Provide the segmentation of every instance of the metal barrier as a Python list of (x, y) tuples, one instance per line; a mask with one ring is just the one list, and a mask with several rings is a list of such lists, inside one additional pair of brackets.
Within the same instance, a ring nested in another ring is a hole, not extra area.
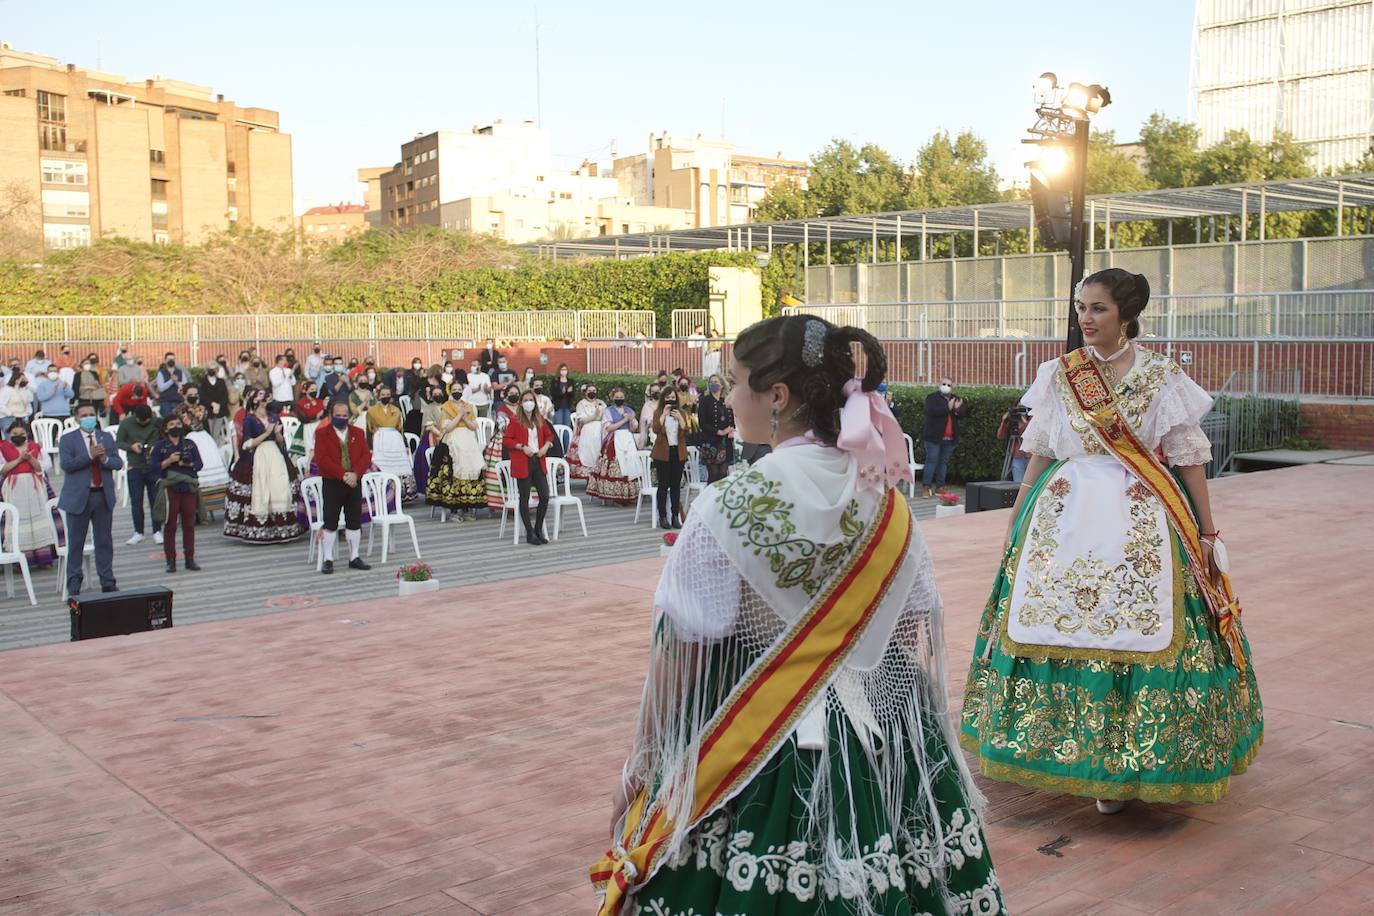
[[(1225, 339), (1278, 338), (1374, 338), (1374, 289), (1327, 291), (1168, 295), (1153, 297), (1141, 320), (1146, 336), (1165, 338), (1199, 337)], [(894, 303), (806, 305), (787, 308), (784, 312), (814, 314), (833, 322), (863, 327), (878, 337), (907, 338), (1036, 338), (1053, 336), (1067, 324), (1067, 303), (1064, 299), (1026, 298)]]
[(701, 328), (704, 332), (710, 322), (710, 314), (708, 309), (674, 309), (671, 313), (671, 333), (673, 338), (687, 339), (697, 333), (697, 329)]
[(720, 344), (708, 345), (703, 341), (676, 339), (662, 339), (628, 343), (623, 340), (588, 340), (587, 360), (588, 372), (606, 374), (640, 374), (652, 376), (661, 371), (670, 373), (679, 368), (695, 378), (722, 372), (726, 365), (726, 348)]

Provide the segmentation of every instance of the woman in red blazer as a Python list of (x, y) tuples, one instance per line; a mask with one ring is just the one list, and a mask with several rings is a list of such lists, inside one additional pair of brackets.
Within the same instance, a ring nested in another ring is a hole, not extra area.
[(360, 556), (362, 495), (360, 483), (372, 460), (364, 432), (350, 423), (350, 409), (347, 400), (335, 400), (330, 406), (330, 423), (319, 423), (315, 433), (314, 458), (322, 478), (323, 516), (322, 573), (331, 574), (340, 513), (344, 515), (350, 559), (348, 566), (353, 569), (366, 570), (372, 568)]
[[(531, 390), (523, 393), (515, 418), (507, 424), (502, 440), (509, 457), (511, 474), (518, 487), (521, 503), (520, 510), (528, 544), (541, 545), (549, 543), (542, 533), (549, 497), (549, 488), (546, 472), (545, 457), (553, 442), (554, 433), (547, 421), (539, 413), (535, 396)], [(531, 524), (529, 500), (532, 485), (540, 497), (535, 521)]]

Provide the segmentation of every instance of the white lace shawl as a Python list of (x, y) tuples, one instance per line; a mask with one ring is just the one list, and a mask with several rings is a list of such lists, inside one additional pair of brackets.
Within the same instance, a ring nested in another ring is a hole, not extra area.
[[(1117, 385), (1118, 399), (1143, 445), (1152, 450), (1161, 444), (1167, 461), (1174, 466), (1204, 465), (1212, 459), (1211, 445), (1199, 422), (1210, 409), (1214, 400), (1175, 363), (1163, 355), (1137, 346), (1136, 362)], [(1068, 459), (1101, 452), (1091, 440), (1091, 433), (1080, 434), (1071, 427), (1068, 401), (1072, 395), (1057, 378), (1060, 361), (1056, 359), (1040, 364), (1033, 383), (1020, 402), (1031, 409), (1031, 419), (1022, 441), (1024, 451), (1052, 459)]]
[[(846, 545), (857, 545), (880, 504), (876, 495), (855, 489), (856, 471), (848, 454), (816, 444), (783, 449), (713, 485), (694, 506), (663, 571), (656, 595), (655, 635), (633, 752), (625, 767), (631, 784), (670, 787), (668, 811), (678, 826), (662, 859), (671, 860), (689, 838), (696, 755), (703, 731), (729, 692), (789, 624), (799, 618), (849, 556)], [(941, 603), (926, 547), (913, 518), (910, 547), (892, 586), (851, 656), (818, 699), (823, 729), (851, 724), (881, 785), (881, 800), (895, 831), (916, 836), (941, 829), (933, 792), (936, 777), (946, 765), (958, 768), (970, 808), (982, 805), (957, 745), (945, 684)], [(809, 799), (807, 832), (822, 853), (824, 866), (839, 872), (861, 846), (853, 824), (836, 822), (834, 795), (849, 793), (851, 786), (830, 784), (830, 754), (848, 754), (846, 742), (821, 741), (811, 748), (823, 754)], [(927, 758), (926, 729), (942, 729), (949, 756), (938, 760)], [(922, 787), (922, 799), (902, 798), (908, 781)], [(920, 825), (903, 813), (904, 807), (926, 811)], [(904, 743), (920, 772), (908, 773)]]

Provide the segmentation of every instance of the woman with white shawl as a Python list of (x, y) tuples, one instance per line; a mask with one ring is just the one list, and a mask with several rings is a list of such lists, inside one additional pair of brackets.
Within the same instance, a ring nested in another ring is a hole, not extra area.
[(712, 485), (692, 507), (657, 588), (650, 660), (637, 728), (613, 812), (611, 847), (590, 871), (604, 915), (712, 913), (995, 914), (1002, 912), (1001, 893), (983, 840), (978, 797), (955, 743), (945, 686), (940, 601), (927, 552), (897, 483), (910, 478), (900, 429), (876, 391), (887, 364), (878, 342), (866, 332), (801, 315), (767, 319), (739, 335), (730, 405), (745, 439), (773, 444), (772, 454)]
[(639, 424), (635, 409), (627, 404), (626, 391), (618, 386), (611, 390), (611, 403), (602, 414), (600, 456), (596, 463), (587, 487), (587, 495), (611, 503), (633, 505), (638, 499), (644, 469), (639, 456), (636, 435)]

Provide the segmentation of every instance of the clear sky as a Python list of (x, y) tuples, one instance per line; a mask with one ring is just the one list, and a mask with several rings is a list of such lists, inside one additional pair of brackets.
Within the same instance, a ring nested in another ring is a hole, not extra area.
[(137, 81), (155, 74), (210, 86), (241, 105), (276, 109), (293, 140), (296, 208), (363, 198), (356, 168), (395, 163), (401, 143), (420, 133), (536, 116), (535, 22), (541, 25), (542, 119), (562, 164), (644, 151), (650, 132), (726, 136), (742, 152), (806, 159), (834, 137), (876, 142), (906, 162), (934, 131), (970, 128), (985, 138), (1003, 176), (1021, 177), (1024, 154), (1018, 142), (1033, 119), (1030, 86), (1041, 70), (1110, 87), (1115, 101), (1095, 122), (1129, 141), (1150, 111), (1186, 116), (1193, 3), (1188, 0), (1027, 2), (960, 0), (868, 0), (859, 3), (758, 0), (618, 3), (427, 0), (358, 3), (351, 0), (235, 0), (196, 3), (68, 0), (57, 7), (35, 0), (0, 0), (0, 41)]

